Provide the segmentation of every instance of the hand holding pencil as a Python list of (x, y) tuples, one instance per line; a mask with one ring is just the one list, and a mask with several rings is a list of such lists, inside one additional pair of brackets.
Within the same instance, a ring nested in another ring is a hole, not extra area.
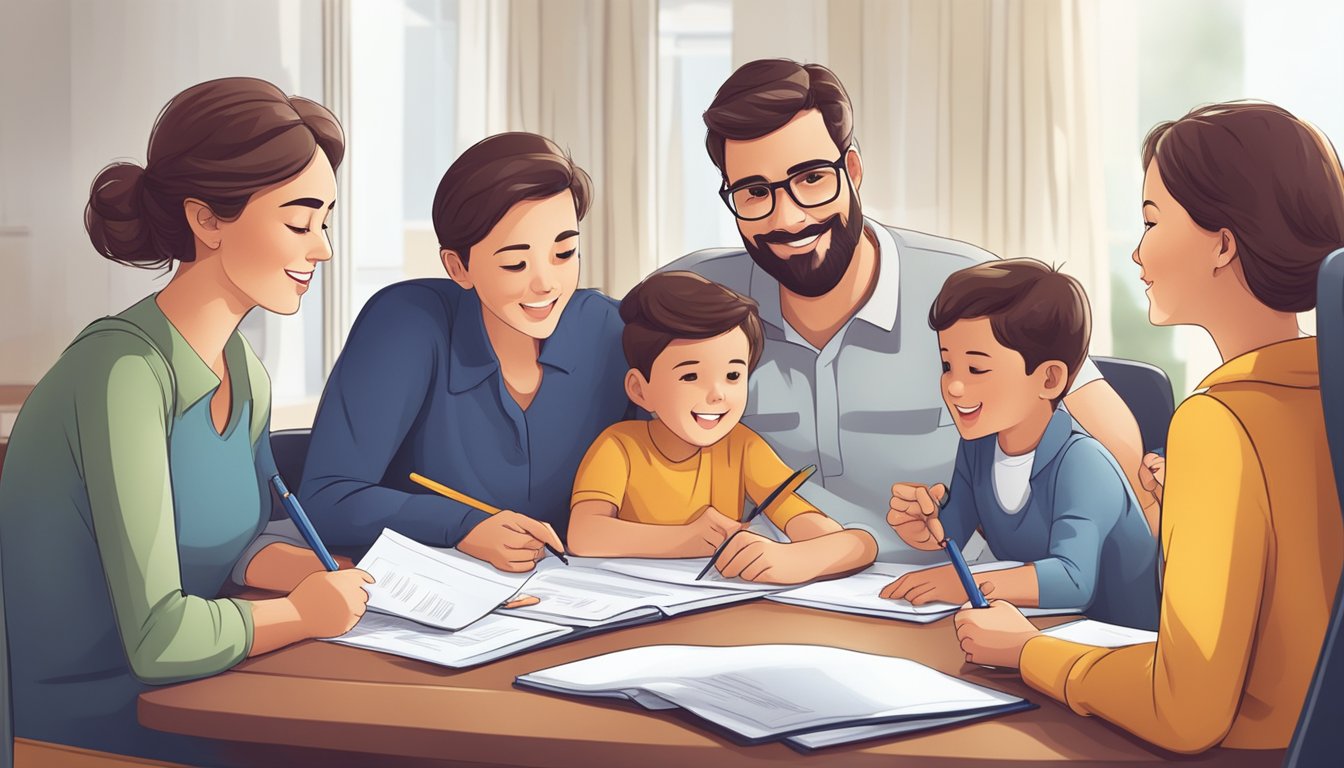
[(456, 545), (458, 550), (490, 564), (501, 571), (512, 572), (524, 572), (532, 570), (547, 550), (567, 564), (562, 542), (551, 526), (516, 512), (496, 507), (416, 473), (412, 473), (409, 479), (428, 489), (490, 515), (488, 519), (479, 524)]

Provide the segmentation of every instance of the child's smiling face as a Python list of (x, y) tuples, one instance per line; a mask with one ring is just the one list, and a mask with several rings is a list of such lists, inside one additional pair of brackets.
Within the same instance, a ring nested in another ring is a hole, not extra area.
[(748, 362), (750, 358), (750, 345), (746, 333), (739, 327), (709, 339), (675, 340), (655, 359), (647, 381), (637, 369), (631, 369), (627, 375), (627, 392), (633, 402), (654, 414), (676, 436), (689, 444), (701, 447), (711, 446), (728, 434), (741, 418), (747, 401)]
[(1053, 365), (1056, 377), (1061, 375), (1064, 364), (1049, 360), (1032, 372), (1027, 372), (1024, 358), (1020, 353), (1003, 345), (995, 337), (988, 317), (961, 319), (938, 334), (943, 367), (941, 388), (944, 400), (963, 439), (970, 440), (1002, 432), (1023, 423), (1039, 408), (1050, 408), (1050, 399), (1042, 397), (1043, 393), (1059, 394), (1059, 386), (1050, 377), (1049, 370)]

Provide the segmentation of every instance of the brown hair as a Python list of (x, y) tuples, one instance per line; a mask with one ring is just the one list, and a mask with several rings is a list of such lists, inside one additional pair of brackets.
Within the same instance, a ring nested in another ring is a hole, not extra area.
[(299, 97), (290, 97), (265, 80), (238, 77), (208, 81), (182, 91), (165, 105), (151, 130), (145, 167), (123, 161), (106, 166), (93, 181), (84, 215), (85, 227), (96, 250), (108, 259), (132, 266), (152, 269), (169, 266), (173, 259), (190, 262), (195, 259), (194, 235), (187, 222), (183, 201), (190, 197), (203, 201), (220, 220), (235, 220), (254, 193), (298, 175), (321, 148), (334, 168), (339, 166), (345, 150), (344, 135), (336, 118), (321, 104)]
[(850, 100), (842, 84), (832, 71), (819, 64), (803, 64), (787, 59), (761, 59), (741, 65), (723, 84), (703, 116), (707, 127), (706, 148), (716, 167), (723, 173), (725, 140), (753, 140), (777, 131), (802, 111), (816, 109), (820, 111), (830, 135), (839, 150), (845, 150), (852, 144), (853, 118)]
[(1344, 185), (1339, 160), (1328, 140), (1312, 127), (1276, 105), (1252, 102), (1234, 102), (1197, 107), (1179, 120), (1159, 123), (1147, 135), (1142, 149), (1145, 170), (1155, 158), (1164, 185), (1197, 225), (1210, 232), (1226, 228), (1235, 236), (1238, 258), (1252, 294), (1267, 307), (1283, 312), (1301, 312), (1315, 307), (1317, 271), (1324, 257), (1344, 243)]
[[(1000, 344), (1021, 354), (1028, 374), (1034, 372), (1045, 361), (1060, 360), (1067, 366), (1066, 392), (1086, 357), (1090, 336), (1090, 310), (1085, 291), (1077, 280), (1033, 259), (993, 260), (955, 272), (947, 279), (929, 311), (929, 325), (935, 332), (942, 332), (961, 319), (989, 318), (994, 337)], [(1056, 407), (1063, 395), (1051, 403)]]
[(440, 248), (457, 252), (465, 267), (469, 262), (469, 249), (483, 239), (513, 206), (522, 201), (547, 198), (567, 190), (572, 194), (578, 219), (583, 219), (591, 202), (591, 179), (585, 171), (573, 163), (569, 156), (549, 139), (532, 133), (512, 132), (490, 136), (469, 147), (445, 172), (438, 186), (433, 203), (432, 217)]
[(630, 290), (620, 304), (620, 315), (625, 324), (622, 337), (623, 348), (628, 364), (648, 379), (654, 362), (672, 341), (683, 339), (709, 339), (740, 327), (746, 333), (750, 348), (747, 371), (753, 370), (760, 359), (764, 338), (756, 301), (691, 272), (673, 271), (651, 275)]

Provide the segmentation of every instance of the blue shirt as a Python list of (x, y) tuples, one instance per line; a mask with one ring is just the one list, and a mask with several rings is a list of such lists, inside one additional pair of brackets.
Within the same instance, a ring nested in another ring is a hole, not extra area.
[(1031, 470), (1029, 496), (1022, 510), (1009, 515), (999, 504), (993, 486), (993, 463), (997, 434), (959, 443), (948, 505), (940, 512), (946, 535), (962, 543), (979, 526), (997, 558), (1035, 564), (1041, 608), (1079, 609), (1092, 619), (1155, 631), (1158, 617), (1157, 546), (1126, 477), (1111, 455), (1062, 408), (1054, 413), (1035, 452)]
[(487, 515), (413, 484), (408, 475), (414, 471), (484, 502), (550, 523), (562, 537), (566, 534), (573, 479), (585, 450), (603, 429), (625, 417), (629, 403), (622, 384), (627, 368), (620, 342), (623, 327), (616, 302), (594, 290), (579, 290), (571, 297), (552, 336), (542, 343), (539, 360), (543, 370), (540, 388), (525, 412), (506, 390), (496, 356), (486, 334), (479, 297), (448, 279), (421, 279), (394, 284), (376, 294), (362, 310), (329, 379), (317, 413), (301, 486), (303, 505), (323, 538), (332, 547), (369, 547), (385, 527), (432, 546), (453, 546)]

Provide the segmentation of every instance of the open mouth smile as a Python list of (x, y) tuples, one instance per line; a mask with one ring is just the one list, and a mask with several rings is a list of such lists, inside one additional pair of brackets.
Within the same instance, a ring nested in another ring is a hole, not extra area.
[(696, 423), (703, 428), (707, 429), (711, 429), (717, 426), (720, 422), (725, 413), (709, 413), (691, 412), (694, 418)]
[(547, 318), (558, 301), (559, 296), (546, 300), (530, 303), (524, 302), (519, 305), (527, 315), (531, 318), (539, 320), (543, 320)]
[(959, 405), (955, 405), (953, 406), (957, 413), (962, 416), (964, 420), (973, 420), (979, 415), (983, 404), (978, 404), (972, 407), (966, 407)]
[(296, 282), (302, 285), (308, 285), (312, 278), (314, 273), (313, 271), (305, 272), (301, 272), (285, 269), (285, 273)]

